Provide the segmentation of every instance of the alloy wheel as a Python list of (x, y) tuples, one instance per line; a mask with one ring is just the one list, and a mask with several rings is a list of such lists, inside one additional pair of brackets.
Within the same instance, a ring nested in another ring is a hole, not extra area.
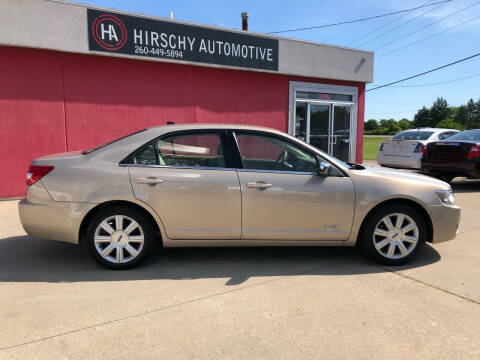
[(392, 213), (382, 218), (376, 225), (373, 235), (373, 240), (374, 246), (377, 252), (384, 257), (390, 259), (400, 259), (409, 255), (415, 248), (419, 240), (419, 228), (415, 221), (408, 215), (401, 213)]
[(144, 245), (144, 233), (138, 222), (127, 216), (123, 215), (114, 215), (106, 218), (100, 222), (95, 231), (94, 236), (94, 242), (95, 248), (102, 258), (112, 263), (126, 263), (131, 261), (138, 257), (142, 250)]

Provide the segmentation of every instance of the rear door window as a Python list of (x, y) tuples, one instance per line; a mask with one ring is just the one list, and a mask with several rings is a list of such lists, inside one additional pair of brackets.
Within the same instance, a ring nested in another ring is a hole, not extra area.
[(224, 152), (220, 136), (217, 134), (197, 134), (187, 135), (175, 135), (158, 140), (157, 145), (160, 165), (176, 166), (225, 167)]
[(443, 140), (448, 138), (449, 137), (455, 134), (456, 134), (456, 132), (448, 131), (446, 132), (440, 133), (438, 136), (439, 140)]
[(219, 134), (215, 133), (196, 133), (188, 133), (184, 134), (180, 133), (165, 136), (145, 146), (133, 156), (133, 163), (143, 165), (158, 165), (180, 167), (206, 167), (221, 168), (225, 167), (225, 160), (222, 140)]

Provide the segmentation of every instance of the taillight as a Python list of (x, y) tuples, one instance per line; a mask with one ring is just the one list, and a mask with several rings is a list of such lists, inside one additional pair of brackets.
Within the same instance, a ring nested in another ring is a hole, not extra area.
[(27, 186), (30, 186), (34, 184), (43, 177), (54, 169), (54, 166), (35, 165), (31, 165), (29, 168), (26, 178), (26, 182)]
[(425, 145), (421, 143), (418, 143), (415, 148), (414, 151), (414, 153), (419, 153), (424, 152), (425, 148)]
[(425, 160), (428, 156), (428, 151), (427, 146), (424, 146), (423, 151), (423, 157)]
[(384, 143), (382, 142), (380, 146), (379, 151), (383, 151), (383, 147)]
[(470, 149), (467, 155), (467, 159), (473, 159), (480, 158), (480, 146), (478, 145), (473, 145)]

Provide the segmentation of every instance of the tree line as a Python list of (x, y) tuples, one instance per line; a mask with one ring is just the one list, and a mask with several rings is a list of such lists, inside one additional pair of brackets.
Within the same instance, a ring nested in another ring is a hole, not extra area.
[(462, 130), (476, 128), (480, 128), (480, 99), (476, 102), (471, 98), (467, 104), (456, 106), (449, 106), (446, 100), (442, 97), (438, 97), (433, 103), (430, 108), (422, 107), (415, 115), (413, 121), (405, 118), (400, 120), (390, 119), (382, 119), (378, 121), (375, 119), (366, 120), (364, 129), (366, 135), (393, 135), (401, 131), (414, 128), (425, 127), (448, 128)]

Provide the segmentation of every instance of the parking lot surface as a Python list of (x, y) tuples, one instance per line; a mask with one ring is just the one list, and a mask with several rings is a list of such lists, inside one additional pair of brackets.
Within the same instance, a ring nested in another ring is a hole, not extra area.
[(459, 236), (453, 241), (426, 246), (417, 260), (404, 267), (385, 267), (366, 260), (350, 248), (287, 248), (159, 249), (140, 268), (128, 271), (109, 271), (93, 262), (83, 247), (30, 237), (24, 233), (17, 216), (17, 201), (0, 201), (0, 359), (210, 359), (214, 358), (251, 359), (343, 359), (480, 359), (480, 181), (457, 180), (452, 184), (462, 212)]

